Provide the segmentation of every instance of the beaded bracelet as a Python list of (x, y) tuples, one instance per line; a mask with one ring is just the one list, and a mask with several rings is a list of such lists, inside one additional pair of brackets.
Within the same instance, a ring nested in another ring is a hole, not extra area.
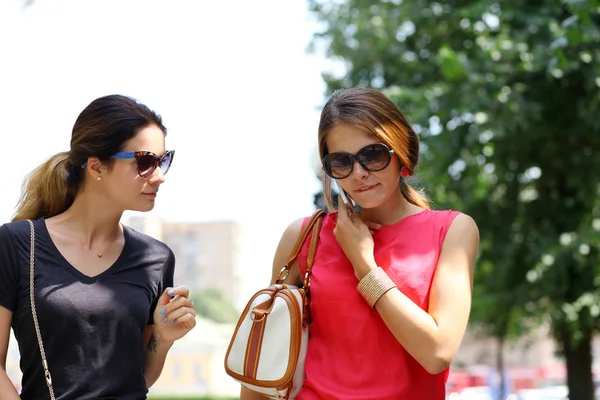
[(396, 285), (393, 281), (381, 267), (377, 267), (371, 271), (361, 279), (357, 287), (358, 290), (362, 296), (367, 302), (371, 308), (374, 308), (379, 298), (391, 289), (396, 287)]

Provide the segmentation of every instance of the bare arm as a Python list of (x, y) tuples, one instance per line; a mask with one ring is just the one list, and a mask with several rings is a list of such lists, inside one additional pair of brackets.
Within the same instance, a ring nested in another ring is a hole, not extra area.
[(13, 383), (8, 376), (6, 372), (6, 362), (9, 342), (12, 317), (13, 313), (9, 310), (1, 306), (0, 307), (0, 393), (3, 393), (2, 398), (4, 400), (13, 400), (20, 399), (19, 395)]
[(479, 244), (479, 233), (475, 222), (468, 216), (460, 214), (454, 220), (445, 238), (432, 285), (429, 304), (429, 313), (423, 310), (397, 289), (390, 290), (377, 301), (376, 308), (387, 326), (402, 346), (432, 375), (443, 371), (449, 366), (461, 343), (468, 321), (471, 305), (473, 271)]
[[(292, 250), (300, 234), (302, 227), (303, 219), (298, 219), (290, 224), (283, 233), (276, 250), (273, 262), (273, 267), (272, 271), (271, 284), (274, 284), (280, 272), (281, 268), (285, 265)], [(283, 282), (298, 285), (300, 282), (300, 272), (298, 263), (296, 261), (291, 268), (289, 275)], [(242, 386), (240, 396), (240, 400), (262, 400), (269, 398), (246, 388)]]
[(169, 287), (165, 289), (158, 301), (153, 317), (155, 323), (146, 327), (144, 334), (145, 358), (145, 367), (144, 371), (147, 387), (151, 387), (158, 379), (163, 369), (168, 352), (175, 342), (184, 336), (196, 326), (196, 314), (193, 303), (189, 298), (189, 289), (185, 286), (181, 285), (176, 287)]
[(145, 359), (144, 377), (148, 388), (150, 388), (158, 379), (161, 375), (168, 352), (174, 343), (168, 343), (158, 342), (155, 335), (153, 333), (153, 325), (148, 325), (144, 333)]

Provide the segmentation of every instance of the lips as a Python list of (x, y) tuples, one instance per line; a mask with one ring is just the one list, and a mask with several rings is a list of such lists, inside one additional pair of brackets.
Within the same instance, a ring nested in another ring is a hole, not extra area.
[(157, 193), (155, 192), (153, 193), (143, 193), (143, 195), (145, 195), (149, 197), (153, 197), (153, 198), (157, 196)]
[(373, 189), (379, 185), (377, 184), (373, 184), (375, 185), (365, 185), (360, 187), (354, 190), (358, 193), (362, 193), (370, 190)]

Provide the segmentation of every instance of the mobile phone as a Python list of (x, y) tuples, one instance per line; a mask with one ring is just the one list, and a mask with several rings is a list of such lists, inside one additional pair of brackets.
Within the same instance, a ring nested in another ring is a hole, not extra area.
[(345, 192), (341, 186), (337, 181), (338, 180), (332, 180), (336, 183), (337, 190), (341, 197), (346, 207), (351, 210), (354, 211), (355, 207), (354, 202), (349, 195)]

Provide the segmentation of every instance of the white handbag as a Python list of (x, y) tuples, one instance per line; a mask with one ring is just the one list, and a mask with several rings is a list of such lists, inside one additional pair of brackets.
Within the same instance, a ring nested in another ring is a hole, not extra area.
[[(292, 251), (286, 264), (281, 270), (275, 284), (254, 294), (242, 313), (231, 340), (225, 358), (225, 367), (226, 373), (248, 389), (272, 398), (293, 400), (302, 387), (304, 379), (304, 363), (308, 341), (309, 309), (309, 290), (311, 271), (314, 261), (324, 211), (318, 210), (304, 227)], [(296, 259), (310, 231), (312, 235), (306, 265), (306, 271), (303, 282), (303, 288), (282, 283), (288, 275), (291, 267)]]

